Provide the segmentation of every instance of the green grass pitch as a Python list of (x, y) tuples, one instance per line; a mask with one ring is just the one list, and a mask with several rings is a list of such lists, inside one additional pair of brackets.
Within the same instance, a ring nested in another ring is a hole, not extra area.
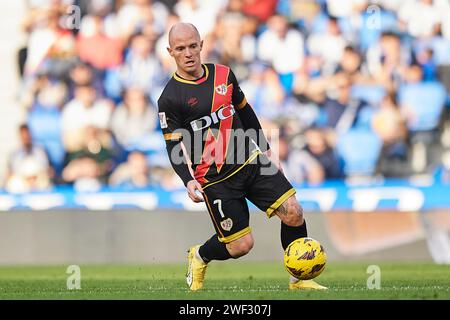
[(81, 266), (81, 290), (68, 290), (66, 286), (67, 277), (66, 270), (67, 266), (32, 266), (0, 267), (0, 299), (114, 299), (189, 300), (204, 299), (227, 300), (231, 299), (244, 300), (333, 299), (450, 299), (450, 266), (427, 263), (380, 263), (381, 277), (381, 289), (367, 289), (367, 279), (371, 276), (367, 272), (367, 267), (373, 263), (352, 262), (348, 263), (329, 262), (323, 273), (317, 278), (318, 282), (329, 287), (329, 291), (288, 291), (287, 286), (288, 275), (280, 262), (256, 262), (231, 261), (227, 262), (214, 262), (208, 267), (204, 289), (197, 292), (189, 292), (186, 287), (184, 277), (186, 266), (182, 264), (172, 264), (101, 266)]

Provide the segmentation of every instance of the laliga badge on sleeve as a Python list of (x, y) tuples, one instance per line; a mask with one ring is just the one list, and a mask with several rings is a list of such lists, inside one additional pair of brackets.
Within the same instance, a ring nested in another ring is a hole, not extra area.
[(165, 112), (159, 112), (159, 117), (161, 129), (169, 128), (168, 127), (166, 117), (166, 116)]

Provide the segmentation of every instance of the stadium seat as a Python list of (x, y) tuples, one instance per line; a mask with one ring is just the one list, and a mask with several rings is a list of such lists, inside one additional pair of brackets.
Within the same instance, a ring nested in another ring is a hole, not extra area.
[(344, 35), (344, 38), (349, 39), (351, 39), (352, 35), (354, 32), (354, 28), (353, 23), (351, 18), (347, 17), (340, 17), (338, 20), (339, 29), (340, 29), (342, 34)]
[(424, 131), (428, 131), (436, 129), (439, 123), (442, 111), (445, 105), (447, 98), (446, 90), (442, 84), (438, 82), (423, 82), (425, 83), (410, 84), (400, 87), (398, 95), (400, 106), (408, 106), (413, 114), (412, 119), (408, 121), (407, 125), (409, 130), (413, 132)]
[[(395, 30), (397, 25), (397, 21), (394, 13), (386, 11), (380, 11), (378, 18), (375, 13), (367, 9), (361, 16), (362, 23), (359, 29), (359, 46), (362, 51), (365, 51), (378, 40), (380, 36), (383, 31), (391, 30)], [(373, 19), (379, 18), (379, 24), (374, 25), (377, 21)]]
[(279, 14), (286, 15), (284, 16), (289, 16), (291, 11), (291, 4), (289, 0), (279, 0), (276, 8), (276, 12)]
[(350, 94), (352, 98), (363, 100), (373, 106), (378, 106), (383, 98), (386, 94), (386, 89), (381, 85), (352, 85)]
[(427, 49), (431, 49), (433, 52), (432, 58), (435, 64), (441, 66), (450, 65), (450, 41), (447, 40), (441, 37), (433, 37), (435, 38), (416, 40), (414, 44), (413, 48), (415, 56)]
[(28, 124), (34, 141), (38, 144), (43, 146), (47, 152), (52, 165), (58, 174), (62, 169), (65, 153), (61, 138), (61, 118), (60, 111), (55, 108), (43, 108), (36, 105), (29, 114), (28, 119)]
[(117, 69), (110, 69), (105, 71), (104, 81), (103, 82), (105, 90), (107, 96), (115, 102), (117, 103), (121, 101), (121, 96), (123, 88), (119, 78), (120, 78), (120, 73), (119, 69), (115, 68)]
[(159, 131), (154, 131), (144, 135), (134, 140), (135, 141), (130, 141), (127, 145), (123, 146), (126, 151), (129, 152), (137, 150), (147, 154), (157, 152), (165, 152), (166, 145), (164, 139)]
[(311, 33), (318, 33), (318, 34), (322, 33), (326, 31), (326, 27), (328, 22), (328, 18), (325, 14), (321, 13), (318, 13), (314, 18), (311, 28)]
[[(343, 169), (346, 176), (367, 176), (372, 175), (376, 172), (376, 167), (382, 145), (382, 142), (376, 134), (370, 130), (364, 129), (352, 129), (347, 132), (339, 135), (336, 148), (338, 155), (342, 160), (344, 165)], [(363, 148), (357, 146), (363, 146)]]
[(374, 112), (374, 109), (370, 107), (365, 107), (361, 109), (362, 110), (358, 113), (354, 126), (354, 128), (365, 129), (370, 129), (371, 127), (371, 123)]
[(292, 90), (292, 88), (294, 80), (294, 74), (292, 73), (287, 73), (283, 74), (280, 74), (278, 75), (280, 80), (280, 82), (287, 95), (289, 95)]
[(319, 108), (318, 113), (315, 120), (314, 120), (313, 124), (318, 127), (323, 128), (327, 126), (328, 117), (324, 109), (323, 108)]
[(432, 42), (433, 56), (434, 60), (437, 65), (449, 65), (450, 63), (450, 41), (447, 40), (443, 38), (437, 37), (432, 40)]

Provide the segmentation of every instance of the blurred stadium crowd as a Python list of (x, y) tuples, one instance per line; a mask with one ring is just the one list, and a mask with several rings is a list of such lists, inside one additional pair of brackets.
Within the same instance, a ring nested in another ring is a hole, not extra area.
[[(227, 64), (233, 69), (248, 100), (259, 116), (265, 130), (277, 129), (281, 133), (277, 147), (286, 174), (293, 183), (319, 184), (325, 180), (367, 177), (407, 177), (428, 172), (450, 183), (450, 129), (449, 125), (450, 55), (450, 0), (318, 0), (166, 0), (28, 0), (29, 10), (22, 26), (28, 35), (27, 45), (17, 53), (21, 79), (20, 102), (27, 111), (27, 122), (18, 128), (21, 146), (10, 155), (8, 172), (4, 187), (8, 192), (24, 192), (48, 189), (56, 185), (72, 185), (78, 190), (96, 190), (104, 185), (137, 188), (158, 185), (168, 190), (181, 187), (182, 183), (170, 167), (159, 127), (156, 102), (165, 84), (176, 69), (167, 52), (167, 32), (175, 21), (193, 22), (204, 40), (203, 61)], [(71, 9), (71, 5), (79, 6), (81, 15)]]

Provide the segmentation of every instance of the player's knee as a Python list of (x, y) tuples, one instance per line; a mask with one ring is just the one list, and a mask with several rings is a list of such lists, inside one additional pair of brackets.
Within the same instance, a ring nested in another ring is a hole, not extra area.
[(286, 219), (283, 220), (284, 223), (289, 226), (298, 226), (302, 225), (304, 221), (303, 214), (303, 209), (299, 203), (297, 202), (289, 207), (287, 212)]
[(253, 248), (254, 242), (253, 238), (251, 234), (248, 234), (232, 242), (227, 244), (227, 248), (230, 254), (233, 258), (238, 258), (247, 254)]

